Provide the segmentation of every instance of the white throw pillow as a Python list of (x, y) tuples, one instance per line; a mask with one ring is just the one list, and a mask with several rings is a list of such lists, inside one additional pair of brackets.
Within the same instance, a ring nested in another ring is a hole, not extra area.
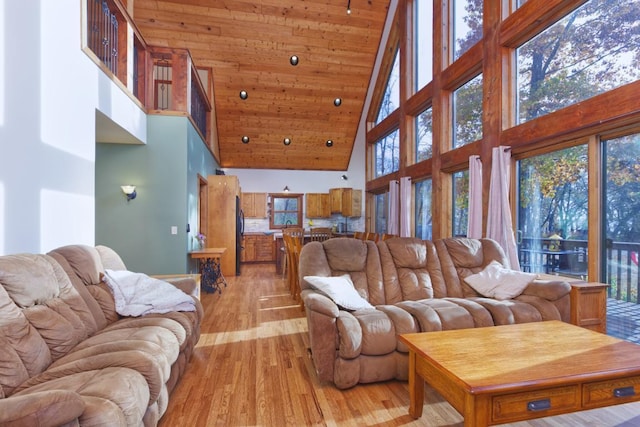
[(493, 261), (480, 272), (469, 276), (463, 280), (483, 296), (500, 300), (505, 300), (514, 298), (521, 294), (524, 290), (537, 276), (537, 274), (522, 272), (505, 268), (498, 261)]
[(318, 291), (331, 299), (338, 305), (348, 310), (371, 309), (375, 308), (371, 304), (359, 295), (352, 282), (349, 274), (329, 277), (321, 276), (304, 276), (304, 280), (311, 286)]

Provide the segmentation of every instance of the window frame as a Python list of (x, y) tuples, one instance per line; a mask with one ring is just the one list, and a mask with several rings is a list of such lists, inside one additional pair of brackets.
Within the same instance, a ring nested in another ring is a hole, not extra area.
[[(299, 193), (269, 193), (268, 195), (269, 205), (269, 229), (284, 229), (290, 227), (303, 227), (303, 194)], [(283, 211), (276, 211), (275, 208), (276, 204), (275, 199), (293, 199), (297, 200), (297, 210)], [(289, 214), (295, 213), (297, 217), (297, 224), (292, 224), (288, 225), (275, 223), (275, 216), (280, 213)]]

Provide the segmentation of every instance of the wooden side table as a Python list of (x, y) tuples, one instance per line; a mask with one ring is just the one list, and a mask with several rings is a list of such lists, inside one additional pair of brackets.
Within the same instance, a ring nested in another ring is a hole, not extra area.
[(191, 258), (197, 259), (200, 265), (201, 281), (201, 285), (203, 290), (208, 293), (216, 292), (221, 293), (222, 291), (222, 285), (227, 286), (227, 284), (221, 270), (221, 257), (226, 252), (226, 248), (204, 248), (204, 249), (192, 251), (190, 254)]
[(606, 334), (607, 289), (609, 285), (595, 282), (583, 283), (571, 283), (570, 301), (571, 309), (571, 323), (575, 325)]

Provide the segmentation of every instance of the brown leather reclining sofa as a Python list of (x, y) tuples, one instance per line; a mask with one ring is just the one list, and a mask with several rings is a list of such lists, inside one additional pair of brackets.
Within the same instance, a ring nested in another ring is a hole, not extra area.
[(74, 245), (58, 248), (47, 254), (20, 254), (0, 257), (0, 426), (72, 426), (76, 425), (155, 426), (166, 410), (171, 392), (184, 372), (199, 337), (203, 310), (196, 296), (196, 281), (187, 278), (175, 281), (174, 285), (194, 298), (195, 311), (177, 311), (133, 317), (123, 317), (116, 313), (114, 299), (109, 289), (100, 279), (105, 269), (126, 270), (125, 265), (117, 254), (109, 248)]
[[(570, 321), (570, 286), (567, 282), (535, 280), (528, 284), (522, 293), (511, 299), (498, 299), (483, 297), (464, 281), (466, 277), (481, 272), (493, 261), (508, 265), (504, 252), (494, 240), (455, 238), (432, 241), (426, 241), (414, 238), (393, 238), (376, 243), (349, 238), (336, 238), (321, 242), (312, 242), (305, 245), (301, 252), (299, 266), (301, 293), (306, 312), (312, 356), (319, 380), (331, 382), (341, 390), (359, 384), (395, 379), (407, 380), (409, 350), (397, 338), (399, 334), (553, 320)], [(335, 277), (348, 274), (359, 295), (371, 304), (371, 308), (348, 310), (340, 306), (305, 280), (307, 276)]]

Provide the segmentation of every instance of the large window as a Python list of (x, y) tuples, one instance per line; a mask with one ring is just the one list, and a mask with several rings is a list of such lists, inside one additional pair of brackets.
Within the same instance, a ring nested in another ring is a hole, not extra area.
[(518, 220), (518, 230), (520, 254), (519, 258), (522, 270), (534, 272), (570, 274), (577, 277), (586, 277), (586, 258), (588, 223), (588, 196), (587, 149), (586, 145), (581, 145), (525, 159), (519, 161)]
[(415, 216), (414, 220), (415, 224), (415, 237), (427, 240), (432, 240), (432, 210), (431, 206), (432, 198), (432, 180), (428, 179), (416, 183), (414, 186), (415, 192)]
[(453, 101), (454, 116), (453, 129), (453, 134), (454, 138), (453, 143), (454, 148), (460, 147), (482, 138), (482, 85), (483, 79), (481, 74), (465, 84), (454, 92)]
[(617, 0), (590, 0), (522, 46), (517, 51), (518, 79), (518, 115), (520, 123), (536, 118), (638, 79), (640, 75), (640, 0), (621, 1)]
[(269, 198), (271, 202), (271, 211), (269, 216), (270, 224), (269, 223), (270, 229), (284, 228), (289, 227), (298, 227), (302, 226), (302, 194), (269, 194)]
[(416, 91), (427, 85), (432, 80), (433, 62), (433, 0), (417, 0), (414, 2), (415, 12), (415, 25), (416, 33), (414, 50), (416, 59), (415, 62), (416, 69), (415, 88)]
[(383, 193), (374, 196), (375, 204), (375, 233), (383, 234), (387, 232), (387, 226), (388, 204), (388, 192)]
[(400, 57), (398, 48), (389, 74), (385, 88), (384, 94), (379, 107), (377, 118), (375, 123), (378, 124), (391, 114), (395, 110), (399, 107), (400, 102), (399, 91), (400, 78), (399, 57)]
[(469, 174), (468, 169), (464, 171), (453, 173), (453, 216), (452, 231), (454, 236), (466, 236), (468, 227), (469, 193)]
[(415, 154), (416, 162), (418, 162), (432, 158), (433, 138), (433, 134), (432, 130), (433, 126), (432, 109), (431, 107), (419, 114), (416, 118), (416, 150)]
[(378, 177), (397, 171), (399, 167), (399, 131), (397, 130), (382, 138), (375, 143), (375, 176)]
[(452, 0), (454, 5), (453, 10), (453, 24), (454, 46), (454, 60), (459, 58), (463, 54), (471, 47), (482, 39), (483, 0)]
[(604, 204), (604, 236), (605, 241), (603, 245), (604, 275), (602, 279), (611, 285), (609, 289), (610, 295), (617, 299), (638, 303), (640, 290), (640, 272), (638, 266), (640, 253), (640, 134), (636, 134), (604, 141)]

